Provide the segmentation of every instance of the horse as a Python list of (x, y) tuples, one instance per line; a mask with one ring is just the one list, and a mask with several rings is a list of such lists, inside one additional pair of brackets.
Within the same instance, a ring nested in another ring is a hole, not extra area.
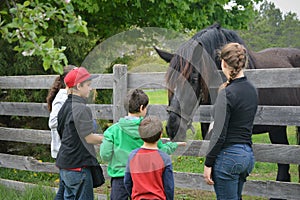
[[(226, 44), (232, 42), (236, 42), (244, 45), (247, 49), (249, 56), (248, 69), (254, 69), (277, 68), (285, 68), (300, 67), (300, 49), (292, 48), (269, 48), (258, 52), (250, 51), (244, 42), (235, 31), (223, 28), (218, 24), (214, 24), (196, 33), (190, 40), (180, 45), (175, 54), (154, 47), (160, 57), (170, 64), (165, 76), (168, 89), (168, 101), (167, 111), (169, 115), (167, 121), (166, 130), (170, 139), (174, 141), (182, 141), (186, 139), (186, 131), (191, 127), (193, 116), (199, 105), (213, 105), (217, 93), (217, 89), (214, 90), (209, 88), (210, 82), (215, 82), (220, 85), (224, 80), (218, 71), (221, 67), (220, 60), (217, 54), (217, 50), (219, 50)], [(258, 89), (259, 99), (259, 105), (296, 106), (300, 106), (300, 89), (296, 88), (267, 88), (263, 89)], [(253, 130), (253, 134), (268, 133), (270, 140), (273, 144), (289, 144), (287, 137), (286, 126), (268, 125), (254, 125)], [(279, 162), (276, 180), (281, 181), (290, 182), (289, 164), (280, 164)], [(209, 127), (209, 123), (201, 123), (202, 136), (204, 140)], [(300, 131), (299, 127), (297, 127), (298, 135)]]

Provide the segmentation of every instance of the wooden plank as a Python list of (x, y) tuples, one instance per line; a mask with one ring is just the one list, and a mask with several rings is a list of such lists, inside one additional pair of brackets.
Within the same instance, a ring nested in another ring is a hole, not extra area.
[(0, 102), (0, 115), (4, 115), (21, 116), (43, 117), (49, 117), (49, 112), (47, 108), (47, 104), (45, 103), (31, 103), (11, 102)]
[[(254, 86), (258, 88), (284, 88), (288, 87), (293, 88), (300, 88), (300, 68), (277, 68), (275, 69), (256, 69), (248, 70), (250, 69), (245, 70), (245, 74), (251, 82), (253, 82)], [(129, 88), (146, 88), (159, 89), (166, 88), (165, 76), (165, 72), (154, 72), (150, 73), (132, 73), (128, 74), (129, 80), (128, 84)], [(210, 84), (210, 88), (218, 88), (220, 85), (213, 85), (217, 83), (213, 82), (211, 86)], [(220, 72), (221, 76), (222, 74), (221, 70)]]
[(288, 88), (286, 87), (295, 88), (299, 88), (300, 86), (300, 68), (274, 68), (272, 69), (265, 69), (245, 70), (245, 74), (254, 85), (255, 87), (260, 88)]
[[(245, 70), (245, 74), (248, 78), (254, 85), (255, 87), (260, 88), (300, 88), (300, 68), (277, 68), (275, 69), (249, 69)], [(162, 89), (166, 89), (165, 72), (150, 72), (146, 73), (128, 73), (128, 88), (141, 88)], [(212, 85), (210, 85), (210, 88), (217, 88), (219, 87), (215, 81), (212, 81)], [(221, 77), (224, 73), (220, 71)]]
[[(253, 143), (253, 151), (255, 156), (255, 160), (259, 162), (281, 163), (284, 164), (300, 164), (300, 157), (297, 155), (300, 155), (300, 149), (298, 145), (292, 145), (270, 144), (259, 144), (255, 143), (254, 145)], [(184, 147), (180, 147), (175, 151), (173, 155), (184, 156), (193, 156), (202, 157), (206, 156), (207, 150), (208, 150), (209, 142), (208, 140), (188, 140), (186, 146)], [(164, 142), (168, 141), (164, 138)]]
[[(32, 103), (12, 102), (0, 102), (0, 115), (22, 116), (41, 117), (49, 117), (49, 112), (47, 108), (47, 104), (45, 103)], [(112, 120), (113, 118), (112, 112), (113, 106), (112, 104), (89, 104), (87, 105), (91, 108), (94, 115), (97, 119), (103, 119)]]
[[(41, 162), (32, 157), (28, 156), (22, 156), (0, 153), (0, 167), (8, 168), (13, 169), (24, 170), (38, 172), (40, 172), (59, 173), (59, 169), (55, 166), (55, 163), (45, 162)], [(105, 178), (107, 179), (109, 178), (107, 174), (107, 166), (101, 164), (101, 166), (103, 170)]]
[[(284, 88), (288, 87), (295, 88), (300, 88), (300, 68), (277, 68), (275, 69), (259, 69), (245, 70), (245, 74), (246, 74), (251, 82), (258, 88)], [(32, 75), (28, 76), (0, 76), (0, 88), (5, 89), (49, 89), (57, 75)], [(165, 88), (165, 72), (154, 72), (150, 73), (128, 73), (128, 88)], [(100, 76), (92, 82), (92, 86), (96, 89), (113, 89), (113, 79), (112, 74), (96, 74)], [(211, 85), (210, 88), (217, 88), (219, 85)]]
[[(243, 195), (263, 197), (270, 198), (285, 198), (290, 200), (294, 200), (298, 199), (300, 190), (299, 191), (300, 184), (294, 183), (281, 182), (271, 181), (247, 181), (244, 186)], [(204, 181), (203, 174), (174, 172), (175, 186), (177, 188), (183, 188), (201, 190), (214, 192), (213, 186), (208, 186)], [(5, 179), (0, 179), (0, 184), (12, 189), (23, 191), (29, 187), (34, 187), (39, 186), (35, 184)], [(98, 199), (106, 199), (106, 194), (100, 194), (96, 193), (95, 195), (98, 196)], [(48, 189), (49, 188), (56, 192), (57, 188), (54, 187), (42, 186)]]
[(0, 127), (0, 140), (8, 141), (23, 142), (29, 143), (44, 144), (50, 144), (51, 142), (51, 134), (50, 130), (38, 130), (28, 129), (10, 128)]
[(114, 104), (113, 111), (113, 122), (117, 122), (120, 118), (128, 114), (127, 113), (124, 106), (124, 103), (127, 92), (127, 66), (125, 65), (114, 65), (113, 71), (114, 77), (113, 75), (114, 80), (113, 85), (113, 106)]
[(93, 114), (96, 119), (113, 120), (113, 107), (115, 107), (111, 104), (88, 104), (87, 107), (88, 105), (91, 109)]
[(255, 117), (254, 124), (271, 125), (289, 125), (291, 126), (296, 125), (300, 126), (300, 106), (258, 106), (258, 109)]
[(300, 184), (298, 183), (283, 182), (275, 181), (247, 181), (244, 186), (243, 195), (258, 196), (269, 198), (287, 199), (292, 200), (299, 200), (300, 194)]
[[(254, 124), (259, 125), (287, 125), (292, 126), (296, 125), (300, 126), (300, 106), (258, 106), (258, 108), (254, 123)], [(211, 105), (201, 105), (197, 110), (194, 115), (193, 120), (195, 122), (204, 122), (209, 123), (212, 121), (211, 110), (213, 106)], [(168, 115), (166, 111), (166, 105), (149, 105), (148, 110), (148, 114), (158, 116), (162, 120), (168, 120)]]
[[(298, 156), (300, 153), (300, 149), (298, 145), (291, 145), (269, 144), (257, 144), (253, 144), (253, 149), (256, 161), (263, 162), (290, 164), (300, 164), (300, 157)], [(46, 144), (50, 144), (51, 140), (50, 131), (42, 130), (25, 129), (9, 128), (0, 127), (0, 140), (7, 141), (25, 142), (29, 143)], [(174, 155), (183, 156), (191, 156), (204, 157), (208, 149), (209, 141), (207, 140), (188, 140), (186, 147), (179, 147), (174, 153)], [(95, 145), (96, 152), (99, 152), (99, 146)], [(164, 142), (169, 141), (165, 137), (163, 140)]]
[(27, 76), (0, 76), (0, 88), (3, 89), (49, 89), (57, 76), (55, 75), (29, 75)]
[(166, 89), (165, 74), (165, 72), (150, 72), (145, 73), (128, 73), (128, 88), (140, 88), (145, 89), (149, 88), (154, 89)]
[[(256, 196), (264, 197), (269, 198), (282, 198), (292, 200), (298, 200), (300, 195), (300, 184), (296, 183), (281, 182), (275, 181), (247, 181), (243, 190), (243, 195)], [(181, 188), (193, 189), (200, 190), (210, 191), (214, 191), (213, 186), (207, 185), (204, 179), (203, 174), (193, 173), (174, 172), (175, 186)]]
[(43, 172), (58, 173), (58, 168), (56, 167), (54, 163), (45, 162), (41, 162), (32, 157), (26, 156), (11, 155), (7, 154), (0, 153), (0, 167), (9, 168), (15, 169), (32, 171), (39, 172)]
[[(27, 76), (0, 76), (0, 88), (3, 89), (50, 89), (54, 81), (57, 76), (55, 75), (31, 75)], [(92, 87), (96, 89), (112, 89), (113, 83), (112, 74), (96, 74), (99, 76), (92, 81)]]
[(262, 162), (280, 163), (285, 164), (300, 164), (300, 149), (298, 145), (292, 145), (272, 144), (253, 144), (253, 150), (255, 157), (256, 160)]

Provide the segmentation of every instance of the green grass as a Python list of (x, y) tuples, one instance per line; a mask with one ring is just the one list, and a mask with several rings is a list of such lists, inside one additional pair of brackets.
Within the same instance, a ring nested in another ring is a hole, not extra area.
[(50, 189), (45, 188), (40, 185), (39, 186), (30, 188), (28, 186), (23, 192), (8, 188), (2, 185), (0, 185), (0, 200), (53, 200), (55, 196), (55, 192), (54, 192)]
[(159, 104), (166, 105), (168, 104), (167, 91), (168, 90), (157, 89), (159, 90), (152, 89), (154, 90), (145, 90), (145, 93), (148, 95), (149, 99), (149, 104)]

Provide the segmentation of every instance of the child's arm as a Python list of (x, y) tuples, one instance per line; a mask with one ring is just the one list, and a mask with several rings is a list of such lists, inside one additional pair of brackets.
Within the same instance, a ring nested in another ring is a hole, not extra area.
[(86, 142), (89, 144), (98, 144), (102, 143), (103, 137), (102, 135), (96, 134), (90, 133), (92, 134), (87, 135), (85, 138)]
[(97, 133), (98, 127), (96, 120), (94, 118), (93, 122), (93, 126), (94, 130), (93, 133), (90, 134), (85, 137), (86, 142), (89, 144), (98, 144), (102, 143), (103, 137), (103, 135), (98, 134), (94, 134)]
[(170, 155), (170, 154), (174, 153), (178, 146), (185, 146), (186, 144), (186, 142), (166, 142), (165, 144), (161, 141), (163, 140), (159, 140), (157, 144), (158, 148), (164, 152)]
[(102, 160), (106, 162), (110, 161), (113, 155), (113, 149), (114, 145), (113, 141), (113, 137), (111, 131), (110, 133), (108, 128), (104, 133), (104, 137), (100, 146), (100, 156)]
[(163, 177), (164, 191), (166, 196), (166, 200), (173, 200), (174, 198), (174, 182), (173, 171), (171, 161), (170, 162), (170, 163), (165, 166), (165, 169), (163, 173)]

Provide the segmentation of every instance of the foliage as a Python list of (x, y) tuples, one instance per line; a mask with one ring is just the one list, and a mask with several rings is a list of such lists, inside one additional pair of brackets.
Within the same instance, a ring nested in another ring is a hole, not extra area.
[[(44, 70), (47, 70), (52, 67), (54, 71), (62, 74), (63, 65), (67, 65), (68, 61), (64, 53), (63, 53), (66, 48), (65, 46), (57, 47), (54, 46), (54, 40), (52, 36), (47, 33), (50, 29), (53, 34), (53, 29), (64, 27), (67, 29), (67, 33), (72, 33), (81, 32), (88, 35), (87, 24), (81, 17), (75, 15), (73, 6), (62, 1), (58, 1), (54, 4), (48, 3), (44, 3), (32, 0), (30, 1), (24, 1), (22, 5), (21, 3), (12, 4), (15, 5), (7, 10), (5, 9), (1, 11), (1, 18), (4, 14), (4, 19), (0, 18), (0, 31), (2, 38), (6, 40), (10, 43), (15, 43), (14, 50), (21, 52), (23, 56), (38, 56), (42, 57)], [(57, 25), (61, 23), (61, 26)]]
[(275, 7), (274, 3), (270, 2), (264, 1), (256, 15), (255, 20), (249, 24), (248, 29), (240, 31), (241, 37), (245, 40), (251, 50), (258, 51), (266, 48), (275, 47), (293, 47), (300, 48), (300, 22), (297, 17), (295, 13), (290, 12), (283, 15), (279, 8)]
[[(52, 2), (45, 0), (18, 0), (15, 5), (12, 0), (7, 9), (4, 5), (0, 6), (1, 15), (0, 22), (1, 31), (2, 38), (12, 43), (14, 48), (24, 56), (35, 56), (42, 59), (44, 70), (52, 68), (55, 72), (62, 73), (62, 65), (66, 65), (69, 59), (64, 52), (72, 45), (75, 46), (68, 55), (71, 57), (75, 51), (81, 50), (80, 58), (85, 56), (91, 48), (85, 48), (81, 49), (80, 41), (62, 44), (57, 44), (56, 40), (59, 32), (61, 37), (65, 38), (68, 33), (73, 33), (80, 32), (86, 35), (90, 32), (94, 37), (84, 37), (94, 45), (97, 39), (100, 42), (117, 33), (139, 27), (160, 27), (177, 31), (193, 30), (198, 30), (215, 22), (219, 22), (227, 27), (236, 29), (245, 28), (254, 15), (253, 4), (262, 0), (251, 0), (237, 1), (229, 7), (223, 7), (231, 1), (227, 0), (210, 1), (204, 0), (199, 1), (191, 0), (167, 0), (163, 1), (153, 0), (115, 0), (111, 1), (103, 0), (91, 0), (83, 1), (79, 0), (65, 1), (61, 0)], [(77, 36), (81, 34), (74, 34)]]
[[(78, 7), (83, 16), (88, 16), (82, 13), (93, 13), (87, 18), (85, 18), (89, 23), (94, 24), (97, 30), (102, 30), (102, 36), (105, 38), (122, 31), (127, 30), (132, 27), (159, 27), (176, 30), (177, 31), (183, 31), (186, 29), (199, 29), (209, 25), (215, 22), (219, 22), (229, 27), (237, 29), (246, 27), (249, 21), (253, 16), (254, 12), (253, 5), (262, 0), (254, 0), (234, 1), (237, 2), (230, 7), (223, 8), (230, 0), (219, 0), (215, 1), (201, 0), (161, 0), (114, 0), (109, 2), (106, 0), (88, 0), (84, 6), (81, 0), (72, 0), (74, 6)], [(98, 24), (92, 23), (98, 20)]]
[(12, 89), (10, 90), (6, 90), (7, 93), (4, 98), (0, 99), (3, 101), (12, 102), (32, 102), (41, 103), (45, 101), (45, 96), (47, 95), (47, 91), (45, 90), (34, 90), (16, 89)]

